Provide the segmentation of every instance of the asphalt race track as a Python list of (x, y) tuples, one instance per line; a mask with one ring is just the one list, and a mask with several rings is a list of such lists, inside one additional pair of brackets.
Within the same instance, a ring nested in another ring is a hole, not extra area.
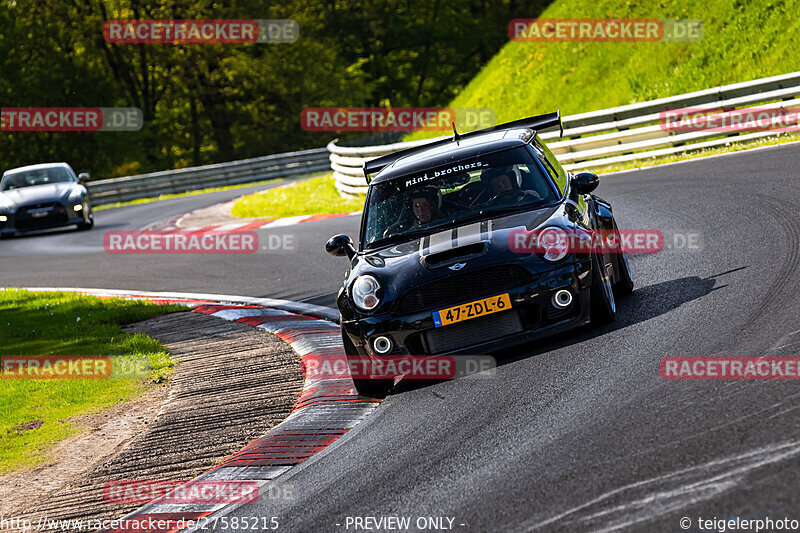
[[(355, 531), (353, 517), (409, 516), (414, 531), (418, 517), (446, 517), (443, 524), (457, 531), (602, 530), (681, 531), (680, 518), (689, 517), (696, 532), (698, 518), (800, 518), (800, 386), (799, 382), (665, 381), (659, 376), (659, 362), (664, 356), (759, 355), (800, 355), (800, 175), (800, 145), (795, 144), (602, 177), (598, 195), (612, 201), (620, 228), (660, 228), (669, 248), (658, 254), (629, 256), (637, 290), (618, 304), (618, 321), (604, 328), (588, 328), (543, 345), (529, 346), (504, 354), (495, 373), (416, 388), (400, 386), (374, 414), (332, 445), (277, 480), (292, 497), (272, 500), (266, 493), (258, 503), (230, 509), (229, 517), (278, 517), (279, 531)], [(337, 232), (357, 233), (358, 217), (307, 223), (261, 233), (294, 234), (295, 250), (248, 256), (111, 256), (102, 251), (102, 234), (108, 229), (138, 229), (153, 221), (233, 197), (199, 197), (97, 212), (95, 229), (0, 241), (0, 286), (63, 286), (205, 292), (295, 299), (328, 305), (345, 269), (345, 260), (325, 255), (322, 244)], [(689, 233), (697, 235), (697, 249), (675, 249)]]
[[(274, 249), (250, 255), (120, 255), (104, 253), (103, 234), (107, 231), (141, 230), (151, 224), (269, 187), (261, 186), (97, 211), (95, 215), (95, 226), (91, 231), (81, 232), (71, 229), (37, 233), (0, 241), (0, 285), (15, 286), (65, 286), (143, 290), (161, 290), (234, 294), (302, 300), (322, 296), (323, 305), (335, 306), (334, 299), (330, 296), (343, 276), (346, 265), (324, 253), (324, 244), (331, 232), (349, 232), (355, 236), (358, 230), (359, 217), (347, 217), (323, 223), (311, 223), (260, 231), (259, 238), (268, 247), (273, 234), (273, 242), (280, 242)], [(299, 269), (300, 264), (314, 268)], [(289, 246), (283, 248), (284, 237)]]

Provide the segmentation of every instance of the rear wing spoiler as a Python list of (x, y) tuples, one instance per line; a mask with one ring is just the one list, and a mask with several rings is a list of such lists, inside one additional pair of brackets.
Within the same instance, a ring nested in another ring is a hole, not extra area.
[[(558, 126), (563, 137), (563, 125), (561, 119), (560, 110), (556, 112), (534, 116), (463, 134), (458, 134), (458, 140), (486, 133), (517, 128), (526, 128), (536, 131)], [(443, 145), (455, 141), (455, 136), (445, 139), (385, 155), (364, 163), (363, 171), (368, 184), (371, 180), (370, 175), (379, 172), (392, 163), (402, 157), (434, 147)]]

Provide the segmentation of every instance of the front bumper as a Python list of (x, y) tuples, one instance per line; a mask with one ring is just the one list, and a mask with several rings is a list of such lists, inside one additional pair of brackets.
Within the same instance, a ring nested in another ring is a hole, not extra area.
[(78, 224), (88, 224), (92, 218), (91, 207), (86, 201), (81, 204), (81, 210), (75, 211), (73, 203), (64, 204), (58, 203), (46, 211), (41, 211), (35, 215), (20, 207), (13, 213), (7, 212), (1, 214), (7, 219), (4, 221), (0, 220), (0, 234), (7, 235), (24, 232), (58, 228)]
[[(589, 300), (591, 272), (586, 261), (566, 264), (551, 271), (539, 273), (532, 282), (507, 290), (512, 303), (512, 309), (436, 328), (431, 313), (439, 309), (432, 309), (404, 316), (398, 316), (388, 313), (342, 322), (343, 329), (350, 337), (360, 355), (378, 359), (379, 355), (374, 352), (372, 342), (376, 336), (389, 337), (393, 343), (393, 349), (385, 355), (487, 354), (545, 337), (586, 324), (589, 320)], [(567, 289), (573, 294), (572, 304), (565, 310), (558, 310), (552, 303), (552, 296), (560, 289)], [(454, 304), (464, 303), (493, 295), (476, 295)], [(516, 313), (516, 318), (507, 314)], [(440, 333), (450, 328), (447, 334)]]

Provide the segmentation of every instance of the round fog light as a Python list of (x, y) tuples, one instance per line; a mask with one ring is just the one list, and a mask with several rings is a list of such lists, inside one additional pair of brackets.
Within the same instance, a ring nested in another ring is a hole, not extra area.
[(571, 292), (567, 290), (561, 289), (554, 294), (552, 298), (552, 305), (559, 309), (565, 309), (570, 306), (573, 298)]
[(76, 211), (77, 212), (82, 210), (83, 209), (83, 205), (82, 204), (78, 204), (73, 206), (74, 211)]
[(373, 340), (373, 347), (376, 353), (381, 354), (385, 354), (391, 351), (392, 347), (392, 341), (387, 337), (383, 336), (379, 336)]

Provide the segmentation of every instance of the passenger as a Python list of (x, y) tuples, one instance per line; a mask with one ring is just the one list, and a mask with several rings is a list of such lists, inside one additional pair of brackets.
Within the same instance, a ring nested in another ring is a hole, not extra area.
[(519, 200), (530, 201), (541, 200), (541, 196), (535, 190), (525, 189), (521, 189), (521, 178), (520, 171), (512, 166), (498, 167), (486, 170), (481, 176), (482, 181), (489, 191), (492, 196), (490, 201), (503, 195), (511, 196), (508, 192), (517, 191)]

